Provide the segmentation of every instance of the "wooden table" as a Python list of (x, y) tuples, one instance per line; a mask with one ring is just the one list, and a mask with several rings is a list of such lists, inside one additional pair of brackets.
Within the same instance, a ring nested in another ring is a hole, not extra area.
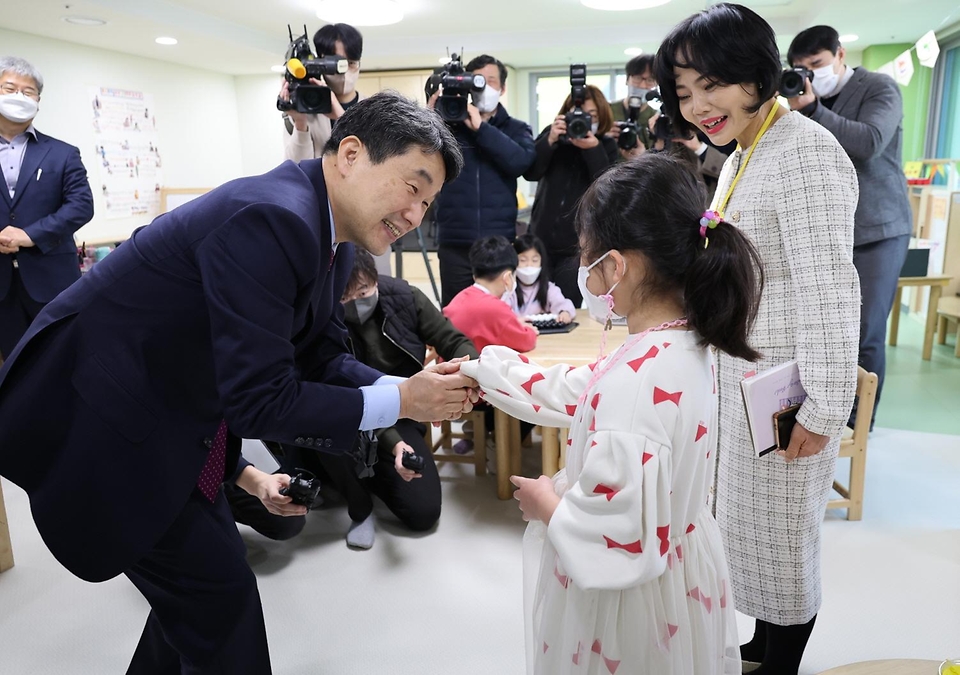
[(938, 675), (941, 661), (919, 660), (879, 660), (852, 664), (824, 671), (818, 675)]
[(1, 573), (13, 567), (14, 563), (12, 548), (3, 497), (2, 488), (0, 484), (0, 573)]
[[(542, 335), (538, 337), (536, 348), (525, 355), (532, 361), (543, 367), (565, 364), (573, 366), (583, 366), (595, 362), (598, 356), (603, 326), (591, 318), (586, 309), (578, 309), (576, 317), (579, 326), (569, 333)], [(519, 424), (503, 411), (495, 409), (495, 440), (497, 452), (497, 490), (499, 499), (510, 499), (513, 489), (508, 476), (520, 472), (520, 451)], [(566, 440), (566, 430), (544, 427), (542, 431), (542, 446), (543, 474), (551, 476), (559, 470)], [(613, 326), (607, 336), (606, 354), (620, 345), (627, 336), (627, 329), (623, 326)]]
[(897, 340), (902, 296), (904, 287), (917, 287), (930, 286), (922, 355), (922, 360), (930, 360), (932, 355), (933, 340), (937, 324), (937, 307), (943, 290), (952, 280), (952, 276), (927, 276), (923, 277), (899, 277), (891, 318), (889, 346), (897, 346)]

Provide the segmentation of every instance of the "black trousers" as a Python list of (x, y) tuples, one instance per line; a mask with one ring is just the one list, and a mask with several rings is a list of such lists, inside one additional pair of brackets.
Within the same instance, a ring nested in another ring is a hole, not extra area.
[(445, 307), (458, 293), (474, 283), (472, 270), (469, 260), (469, 254), (470, 246), (455, 246), (440, 244), (438, 248), (438, 255), (440, 270), (441, 292), (441, 307)]
[[(379, 461), (375, 464), (373, 477), (362, 479), (357, 478), (354, 460), (346, 456), (305, 450), (299, 450), (299, 456), (281, 458), (283, 472), (290, 473), (296, 467), (307, 469), (337, 490), (345, 499), (351, 520), (359, 522), (366, 519), (373, 511), (373, 495), (379, 497), (404, 526), (414, 531), (424, 531), (434, 527), (440, 516), (442, 495), (437, 467), (424, 441), (424, 425), (402, 418), (395, 426), (404, 441), (426, 460), (421, 477), (406, 483), (395, 470), (392, 448), (379, 448)], [(304, 516), (284, 517), (269, 513), (259, 500), (236, 487), (228, 486), (225, 491), (236, 521), (248, 525), (265, 537), (279, 540), (291, 538), (301, 531), (305, 523)]]
[(560, 256), (547, 253), (550, 266), (548, 273), (550, 280), (557, 285), (563, 295), (573, 303), (576, 308), (580, 308), (583, 300), (578, 283), (578, 275), (580, 263), (579, 255), (569, 256)]
[(125, 573), (151, 605), (151, 611), (127, 673), (131, 675), (269, 675), (271, 671), (263, 614), (255, 577), (246, 561), (245, 548), (221, 491), (213, 505), (196, 489), (180, 514), (152, 551)]
[(12, 274), (11, 285), (6, 296), (0, 299), (0, 359), (6, 358), (11, 353), (30, 325), (45, 305), (31, 298), (24, 287), (18, 269), (14, 268)]

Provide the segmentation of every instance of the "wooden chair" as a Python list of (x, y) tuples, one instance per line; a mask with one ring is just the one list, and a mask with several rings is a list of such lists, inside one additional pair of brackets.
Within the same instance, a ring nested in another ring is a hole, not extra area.
[(862, 517), (862, 511), (865, 477), (867, 440), (876, 397), (878, 376), (858, 366), (857, 389), (856, 394), (858, 398), (856, 422), (853, 429), (847, 428), (841, 439), (839, 457), (847, 457), (851, 458), (849, 485), (845, 487), (835, 480), (832, 487), (843, 498), (830, 501), (826, 507), (831, 509), (842, 508), (847, 509), (847, 520), (859, 521)]
[(948, 324), (951, 323), (957, 326), (957, 340), (954, 353), (956, 357), (960, 357), (960, 297), (948, 297), (940, 299), (937, 310), (939, 322), (938, 329), (938, 344), (942, 345), (946, 343)]
[[(437, 439), (433, 441), (433, 436), (436, 430), (432, 425), (427, 425), (426, 442), (437, 462), (446, 461), (458, 463), (473, 463), (476, 476), (485, 476), (487, 471), (486, 462), (486, 439), (485, 416), (484, 409), (470, 411), (462, 420), (472, 422), (473, 430), (471, 435), (453, 431), (449, 421), (442, 422)], [(472, 453), (459, 455), (452, 452), (453, 440), (472, 438), (474, 447)], [(439, 452), (442, 448), (445, 452)]]

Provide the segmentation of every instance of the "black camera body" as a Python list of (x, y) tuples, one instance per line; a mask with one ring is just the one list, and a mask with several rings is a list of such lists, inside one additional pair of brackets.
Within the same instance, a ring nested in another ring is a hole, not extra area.
[(319, 505), (323, 502), (319, 497), (319, 493), (321, 486), (320, 481), (311, 472), (297, 468), (292, 476), (288, 487), (281, 488), (278, 492), (282, 495), (291, 497), (292, 503), (305, 506), (309, 509)]
[(482, 92), (487, 84), (483, 75), (469, 73), (464, 70), (461, 56), (454, 53), (447, 64), (435, 69), (433, 74), (427, 80), (425, 87), (425, 93), (428, 101), (438, 91), (442, 91), (437, 100), (435, 108), (443, 120), (450, 122), (460, 122), (468, 118), (467, 109), (469, 101), (468, 96), (473, 92)]
[(592, 119), (582, 108), (586, 98), (586, 64), (571, 64), (570, 69), (571, 98), (574, 109), (565, 114), (566, 132), (560, 139), (561, 142), (569, 142), (569, 140), (586, 138), (591, 129)]
[[(676, 132), (672, 120), (661, 108), (652, 130), (652, 135), (654, 139), (663, 141), (667, 143), (671, 142), (676, 139), (684, 138), (684, 136)], [(662, 101), (659, 89), (655, 89), (648, 92), (646, 96), (646, 101)]]
[(284, 74), (288, 84), (289, 102), (277, 97), (277, 108), (282, 111), (292, 110), (306, 114), (324, 114), (332, 111), (331, 91), (328, 87), (315, 85), (309, 82), (311, 78), (318, 79), (324, 75), (344, 74), (347, 69), (347, 60), (339, 56), (331, 55), (317, 58), (314, 54), (305, 26), (303, 35), (295, 39), (289, 26), (290, 42), (285, 57), (286, 68)]
[(632, 96), (627, 99), (628, 107), (628, 120), (617, 122), (620, 132), (618, 139), (618, 148), (625, 150), (631, 150), (637, 147), (639, 143), (639, 130), (637, 122), (640, 110), (643, 103), (642, 99), (638, 96)]
[(779, 91), (780, 95), (786, 98), (791, 98), (799, 96), (806, 93), (806, 80), (813, 81), (814, 77), (814, 73), (809, 69), (802, 67), (784, 69), (781, 75)]

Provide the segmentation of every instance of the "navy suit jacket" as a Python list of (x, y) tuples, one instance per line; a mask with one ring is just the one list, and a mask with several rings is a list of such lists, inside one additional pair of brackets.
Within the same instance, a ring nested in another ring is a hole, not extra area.
[(0, 473), (28, 491), (36, 524), (48, 547), (68, 570), (85, 580), (107, 580), (131, 566), (156, 544), (183, 507), (196, 483), (221, 419), (225, 419), (232, 434), (227, 474), (236, 466), (240, 437), (269, 439), (289, 444), (345, 451), (354, 445), (363, 411), (362, 385), (371, 384), (383, 374), (359, 363), (349, 354), (339, 301), (352, 267), (353, 245), (341, 244), (333, 263), (328, 201), (320, 159), (286, 164), (262, 176), (238, 179), (154, 220), (45, 307), (0, 371)]
[[(35, 247), (21, 248), (16, 255), (23, 284), (29, 295), (38, 302), (47, 303), (80, 277), (77, 250), (72, 234), (93, 218), (93, 198), (79, 151), (76, 147), (37, 132), (36, 140), (28, 139), (13, 199), (4, 185), (0, 185), (0, 230), (9, 225), (23, 229), (35, 243)], [(13, 256), (0, 253), (0, 298), (5, 297), (9, 291), (13, 266)]]

